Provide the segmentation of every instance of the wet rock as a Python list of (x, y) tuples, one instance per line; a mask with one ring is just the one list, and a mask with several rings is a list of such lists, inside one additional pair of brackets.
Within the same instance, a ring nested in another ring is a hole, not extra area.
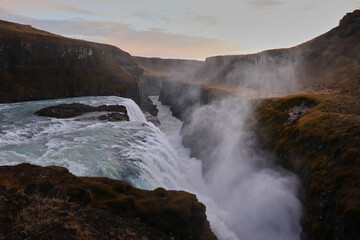
[(106, 121), (114, 122), (115, 121), (129, 121), (129, 117), (127, 115), (120, 113), (116, 112), (114, 113), (110, 113), (105, 115), (101, 115), (99, 118), (99, 120)]
[(152, 122), (155, 126), (160, 126), (161, 124), (159, 120), (156, 116), (153, 115), (148, 112), (144, 112), (145, 117), (148, 122)]
[(305, 113), (315, 107), (315, 105), (310, 103), (311, 104), (307, 104), (306, 102), (301, 102), (301, 104), (297, 106), (295, 106), (291, 108), (287, 111), (289, 115), (288, 121), (283, 125), (288, 125), (292, 123), (294, 121), (298, 119)]
[(127, 114), (127, 110), (125, 106), (119, 105), (104, 105), (97, 107), (95, 107), (79, 103), (73, 103), (71, 104), (61, 104), (44, 108), (36, 112), (37, 116), (42, 116), (58, 118), (69, 118), (78, 116), (82, 115), (86, 113), (95, 112), (112, 112), (99, 116), (98, 119), (104, 121), (129, 121), (129, 117)]

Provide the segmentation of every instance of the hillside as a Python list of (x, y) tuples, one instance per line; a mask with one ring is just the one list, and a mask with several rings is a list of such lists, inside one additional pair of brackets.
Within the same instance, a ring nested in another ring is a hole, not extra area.
[(95, 95), (115, 95), (129, 97), (141, 104), (141, 99), (137, 82), (143, 71), (133, 60), (131, 55), (114, 46), (67, 38), (36, 29), (28, 25), (23, 25), (4, 21), (0, 21), (0, 102), (11, 102), (44, 99)]

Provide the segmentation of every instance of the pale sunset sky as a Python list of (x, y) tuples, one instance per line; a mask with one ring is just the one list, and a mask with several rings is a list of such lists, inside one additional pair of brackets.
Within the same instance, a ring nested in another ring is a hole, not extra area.
[(268, 49), (291, 47), (309, 40), (328, 31), (338, 25), (339, 20), (347, 13), (359, 8), (360, 0), (190, 0), (61, 0), (0, 0), (0, 19), (25, 24), (57, 34), (80, 39), (112, 44), (136, 56), (194, 59), (204, 60), (207, 56), (252, 53)]

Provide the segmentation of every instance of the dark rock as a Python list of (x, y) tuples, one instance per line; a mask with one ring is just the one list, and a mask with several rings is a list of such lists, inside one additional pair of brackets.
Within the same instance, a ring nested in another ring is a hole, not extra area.
[(129, 117), (126, 115), (121, 113), (115, 112), (116, 113), (111, 113), (104, 115), (102, 115), (98, 118), (103, 121), (108, 121), (112, 122), (117, 121), (129, 121)]
[(360, 10), (358, 9), (350, 13), (348, 13), (340, 20), (339, 25), (339, 26), (343, 27), (343, 26), (351, 24), (360, 20)]
[(147, 112), (151, 114), (153, 116), (157, 116), (158, 111), (157, 107), (153, 104), (149, 97), (144, 96), (142, 99), (142, 101), (140, 107), (141, 108), (143, 112)]
[(147, 112), (144, 112), (145, 117), (148, 122), (152, 122), (155, 126), (160, 126), (161, 124), (158, 118), (155, 116)]
[(127, 114), (127, 110), (125, 106), (119, 105), (104, 105), (97, 107), (87, 105), (78, 103), (74, 103), (70, 104), (61, 104), (44, 108), (36, 112), (37, 115), (42, 116), (58, 118), (69, 118), (82, 115), (83, 114), (93, 112), (111, 112), (104, 115), (99, 116), (98, 119), (105, 121), (129, 121), (129, 118)]

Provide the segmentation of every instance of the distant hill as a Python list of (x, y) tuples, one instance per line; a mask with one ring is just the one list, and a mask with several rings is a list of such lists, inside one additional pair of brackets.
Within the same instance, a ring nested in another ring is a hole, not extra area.
[(194, 81), (193, 77), (198, 68), (202, 67), (205, 63), (202, 61), (191, 60), (175, 59), (147, 58), (145, 57), (134, 57), (134, 59), (137, 63), (144, 71), (142, 82), (142, 87), (144, 95), (159, 95), (161, 85), (163, 81)]
[(280, 95), (293, 93), (301, 91), (351, 91), (358, 89), (360, 85), (360, 10), (356, 10), (348, 14), (340, 21), (338, 26), (316, 38), (292, 48), (267, 50), (256, 54), (215, 56), (206, 58), (205, 62), (188, 60), (133, 57), (139, 66), (144, 69), (144, 77), (142, 83), (145, 95), (158, 94), (162, 84), (171, 81), (207, 86), (220, 91), (233, 92), (244, 89), (251, 90), (267, 90), (271, 94)]
[(67, 38), (37, 29), (30, 26), (0, 20), (0, 102), (10, 102), (42, 99), (97, 95), (113, 95), (129, 97), (140, 103), (141, 99), (137, 81), (144, 71), (137, 66), (130, 54), (114, 46)]
[(224, 56), (216, 56), (207, 58), (203, 67), (196, 72), (195, 78), (200, 79), (204, 82), (221, 85), (256, 88), (263, 87), (271, 88), (270, 90), (279, 90), (285, 93), (294, 92), (301, 90), (310, 89), (320, 90), (325, 88), (336, 89), (344, 89), (351, 90), (359, 87), (360, 79), (360, 10), (356, 10), (346, 15), (339, 23), (339, 25), (330, 31), (314, 39), (292, 48), (269, 50), (257, 54)]

